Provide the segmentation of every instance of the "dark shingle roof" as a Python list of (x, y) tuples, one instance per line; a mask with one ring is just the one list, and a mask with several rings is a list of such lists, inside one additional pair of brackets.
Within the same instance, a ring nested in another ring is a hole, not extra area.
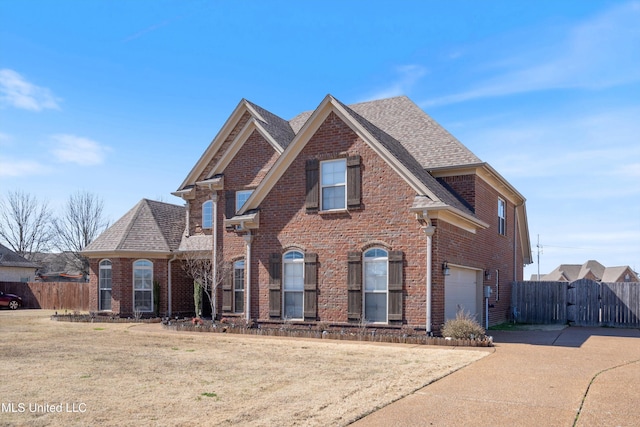
[[(396, 97), (354, 104), (347, 106), (352, 110), (400, 143), (423, 168), (429, 170), (443, 167), (469, 165), (481, 163), (480, 159), (406, 96)], [(292, 128), (297, 133), (308, 119), (313, 112), (303, 112), (289, 121)]]
[(350, 105), (353, 110), (400, 142), (425, 169), (429, 170), (442, 167), (468, 165), (481, 163), (480, 159), (406, 96), (390, 98)]
[(37, 268), (39, 268), (39, 265), (26, 259), (0, 243), (0, 266), (7, 267)]
[(341, 104), (352, 116), (355, 119), (416, 177), (432, 191), (438, 199), (450, 206), (457, 208), (462, 211), (472, 214), (473, 212), (469, 209), (468, 205), (464, 204), (423, 168), (423, 167), (407, 149), (407, 148), (394, 138), (364, 118), (349, 107)]
[(264, 120), (260, 120), (264, 128), (283, 149), (287, 147), (291, 141), (296, 136), (289, 122), (253, 103), (249, 101), (245, 100)]
[(144, 199), (142, 200), (83, 250), (83, 254), (88, 255), (92, 252), (112, 252), (116, 251), (133, 252), (157, 252), (168, 253), (175, 250), (179, 247), (180, 241), (185, 228), (185, 207)]

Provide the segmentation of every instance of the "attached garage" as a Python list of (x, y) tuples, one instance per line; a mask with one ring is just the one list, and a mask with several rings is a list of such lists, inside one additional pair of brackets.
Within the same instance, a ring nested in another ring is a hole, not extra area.
[(479, 270), (457, 266), (450, 266), (450, 274), (445, 277), (445, 320), (454, 319), (459, 309), (476, 316), (477, 320), (481, 321), (482, 317), (481, 304), (481, 282), (478, 281)]

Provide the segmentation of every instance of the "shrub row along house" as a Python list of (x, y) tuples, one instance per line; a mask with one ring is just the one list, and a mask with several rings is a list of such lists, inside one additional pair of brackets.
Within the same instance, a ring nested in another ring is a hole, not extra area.
[[(135, 310), (152, 311), (153, 292), (159, 293), (160, 313), (194, 312), (192, 282), (179, 266), (186, 253), (212, 258), (214, 283), (219, 276), (221, 285), (216, 294), (218, 316), (236, 317), (264, 324), (282, 322), (321, 322), (395, 328), (403, 325), (434, 333), (460, 309), (477, 315), (479, 321), (494, 324), (506, 320), (510, 303), (510, 281), (522, 280), (523, 265), (532, 262), (524, 197), (488, 164), (477, 157), (405, 96), (347, 106), (329, 94), (314, 111), (304, 112), (288, 122), (243, 98), (174, 195), (186, 201), (186, 208), (144, 200), (83, 251), (90, 258), (94, 308), (126, 314)], [(487, 286), (492, 292), (487, 302), (484, 298)]]

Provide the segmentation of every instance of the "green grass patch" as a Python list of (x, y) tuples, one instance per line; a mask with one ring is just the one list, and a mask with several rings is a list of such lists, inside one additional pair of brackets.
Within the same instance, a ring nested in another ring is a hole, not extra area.
[(93, 330), (100, 331), (104, 330), (106, 329), (101, 327), (97, 327), (92, 329), (95, 329)]

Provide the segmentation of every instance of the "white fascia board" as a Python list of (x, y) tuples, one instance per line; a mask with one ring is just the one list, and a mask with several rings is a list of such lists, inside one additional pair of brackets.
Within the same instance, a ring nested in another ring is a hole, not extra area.
[(248, 110), (251, 115), (253, 109), (248, 109), (249, 106), (245, 99), (243, 98), (236, 107), (212, 141), (187, 176), (179, 188), (181, 189), (188, 185), (193, 183), (202, 173), (211, 160), (221, 147), (244, 113)]
[(450, 206), (445, 206), (441, 207), (422, 209), (427, 211), (427, 215), (429, 219), (435, 219), (443, 221), (475, 234), (480, 229), (485, 229), (489, 227), (489, 224)]
[(211, 178), (201, 181), (196, 182), (196, 186), (207, 188), (213, 190), (222, 190), (224, 187), (224, 177), (222, 176), (218, 176), (220, 177)]
[(234, 226), (240, 226), (242, 230), (251, 229), (255, 229), (259, 228), (259, 211), (258, 211), (251, 214), (237, 215), (231, 218), (223, 220), (225, 227)]
[(184, 200), (193, 200), (195, 197), (195, 186), (190, 188), (176, 191), (171, 193), (173, 195), (181, 198)]
[(532, 255), (530, 237), (528, 226), (528, 222), (526, 210), (526, 203), (523, 202), (520, 206), (516, 206), (516, 210), (518, 227), (518, 232), (520, 236), (520, 243), (522, 248), (523, 258), (523, 262), (528, 265), (533, 263), (533, 259)]

